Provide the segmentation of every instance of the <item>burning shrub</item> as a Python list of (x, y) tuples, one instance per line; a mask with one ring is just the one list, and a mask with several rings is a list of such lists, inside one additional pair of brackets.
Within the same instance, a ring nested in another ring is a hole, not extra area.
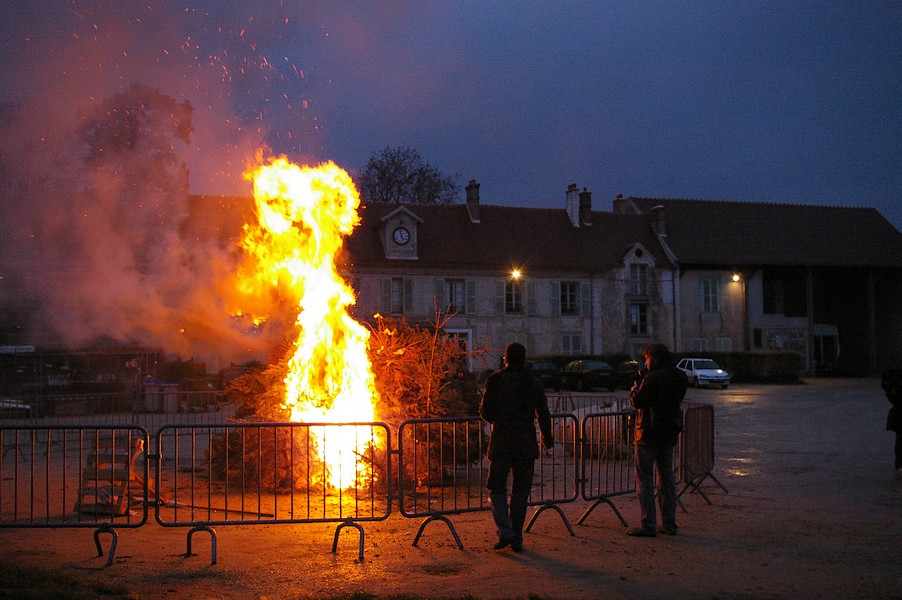
[[(410, 326), (404, 319), (384, 318), (378, 315), (370, 337), (369, 352), (380, 400), (378, 411), (379, 417), (396, 431), (406, 419), (475, 416), (480, 399), (475, 379), (466, 367), (466, 352), (455, 337), (442, 334), (441, 330), (449, 318), (438, 313), (436, 320), (431, 327)], [(449, 475), (449, 469), (479, 461), (486, 444), (484, 428), (473, 429), (465, 423), (425, 424), (411, 428), (412, 458), (400, 467), (400, 477), (419, 486), (443, 484), (454, 480)]]
[(479, 400), (475, 379), (466, 367), (466, 353), (456, 337), (442, 334), (441, 329), (447, 322), (447, 316), (439, 315), (430, 328), (409, 325), (404, 319), (385, 318), (376, 314), (377, 323), (371, 330), (369, 354), (380, 398), (378, 413), (382, 420), (396, 427), (406, 419), (475, 415)]

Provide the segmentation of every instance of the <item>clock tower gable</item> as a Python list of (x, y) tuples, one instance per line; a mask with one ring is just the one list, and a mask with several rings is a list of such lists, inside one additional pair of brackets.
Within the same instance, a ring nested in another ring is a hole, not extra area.
[(383, 217), (380, 223), (380, 237), (386, 258), (402, 260), (417, 260), (418, 225), (424, 220), (405, 206), (401, 205)]

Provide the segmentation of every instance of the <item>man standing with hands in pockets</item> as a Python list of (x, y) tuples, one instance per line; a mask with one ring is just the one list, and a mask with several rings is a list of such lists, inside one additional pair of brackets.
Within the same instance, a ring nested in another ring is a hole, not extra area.
[[(543, 447), (552, 448), (554, 443), (549, 409), (542, 384), (526, 368), (526, 350), (522, 344), (512, 343), (505, 349), (504, 368), (491, 374), (486, 381), (484, 394), (479, 410), (481, 418), (492, 425), (488, 449), (490, 464), (486, 486), (489, 490), (493, 516), (499, 540), (493, 548), (499, 550), (509, 546), (516, 552), (523, 552), (523, 530), (536, 460), (539, 456), (535, 425), (538, 419)], [(513, 477), (509, 506), (507, 480), (511, 472)]]
[[(672, 536), (677, 534), (676, 515), (676, 505), (677, 495), (673, 468), (674, 450), (683, 427), (681, 404), (687, 390), (688, 382), (686, 375), (674, 366), (672, 355), (665, 345), (656, 343), (648, 345), (642, 352), (648, 370), (644, 377), (633, 385), (629, 398), (630, 403), (636, 410), (633, 429), (634, 456), (636, 487), (640, 505), (641, 526), (627, 530), (628, 535), (642, 537), (655, 537), (658, 531)], [(657, 493), (661, 508), (661, 527), (656, 529), (655, 482), (657, 473)]]

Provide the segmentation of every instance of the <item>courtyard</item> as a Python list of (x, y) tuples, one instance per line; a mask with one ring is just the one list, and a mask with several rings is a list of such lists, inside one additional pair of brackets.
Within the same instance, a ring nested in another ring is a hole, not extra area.
[[(365, 559), (357, 559), (358, 534), (349, 528), (340, 534), (333, 554), (334, 524), (260, 525), (217, 528), (218, 562), (210, 562), (210, 536), (194, 535), (191, 556), (186, 558), (186, 530), (150, 523), (137, 529), (121, 530), (113, 565), (96, 556), (91, 530), (0, 529), (0, 560), (61, 573), (81, 580), (111, 582), (128, 590), (132, 598), (320, 598), (354, 594), (407, 595), (434, 598), (476, 597), (486, 599), (540, 597), (559, 599), (600, 598), (900, 598), (902, 587), (902, 477), (892, 466), (892, 434), (883, 428), (889, 405), (876, 377), (861, 379), (811, 379), (800, 385), (735, 385), (726, 390), (690, 389), (687, 398), (715, 406), (715, 475), (728, 492), (709, 481), (701, 485), (711, 504), (689, 490), (681, 497), (685, 510), (678, 513), (680, 535), (647, 539), (626, 537), (622, 524), (608, 507), (598, 506), (581, 525), (574, 524), (589, 504), (582, 501), (560, 505), (576, 533), (571, 537), (560, 517), (551, 510), (540, 514), (525, 537), (525, 553), (491, 550), (495, 535), (487, 511), (449, 516), (464, 546), (459, 550), (447, 526), (440, 522), (429, 523), (415, 548), (412, 543), (421, 522), (393, 513), (387, 520), (364, 524)], [(614, 504), (632, 526), (638, 515), (634, 496), (614, 497)]]

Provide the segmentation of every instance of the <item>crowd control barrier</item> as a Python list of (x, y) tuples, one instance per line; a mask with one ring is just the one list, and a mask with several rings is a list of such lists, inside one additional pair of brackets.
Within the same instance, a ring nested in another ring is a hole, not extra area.
[[(143, 426), (94, 425), (0, 426), (0, 528), (93, 528), (98, 556), (103, 556), (100, 535), (112, 535), (107, 564), (112, 564), (120, 528), (139, 528), (148, 521), (151, 506), (156, 523), (164, 527), (188, 528), (186, 556), (192, 556), (192, 537), (201, 531), (210, 535), (212, 564), (217, 564), (216, 527), (271, 524), (337, 523), (331, 551), (336, 554), (341, 532), (348, 527), (358, 532), (358, 559), (364, 560), (364, 523), (389, 518), (394, 502), (403, 517), (423, 519), (412, 545), (416, 547), (430, 522), (445, 522), (460, 550), (464, 547), (450, 517), (491, 508), (485, 484), (490, 464), (486, 455), (490, 429), (478, 416), (406, 420), (398, 426), (395, 446), (389, 426), (383, 423), (282, 423), (242, 422), (164, 425), (151, 437)], [(631, 413), (600, 397), (593, 399), (564, 398), (553, 414), (554, 447), (540, 450), (529, 505), (535, 509), (525, 528), (528, 533), (542, 513), (551, 509), (559, 515), (571, 536), (575, 534), (561, 507), (580, 500), (591, 503), (576, 522), (581, 525), (598, 506), (606, 503), (624, 526), (628, 525), (611, 499), (635, 492), (629, 421)], [(678, 446), (677, 468), (684, 490), (696, 490), (710, 504), (699, 486), (709, 478), (726, 491), (714, 476), (713, 407), (686, 401), (683, 433)]]
[(726, 493), (729, 492), (713, 474), (715, 463), (714, 438), (714, 406), (695, 402), (687, 401), (684, 405), (684, 427), (678, 445), (678, 465), (679, 479), (684, 486), (679, 492), (679, 496), (690, 489), (700, 495), (710, 505), (711, 501), (700, 487), (705, 480), (710, 479)]
[(363, 558), (364, 532), (359, 523), (386, 519), (390, 511), (389, 491), (392, 476), (389, 452), (391, 441), (388, 427), (382, 423), (236, 423), (223, 426), (166, 426), (156, 436), (157, 485), (154, 491), (156, 519), (163, 527), (189, 527), (186, 555), (191, 555), (192, 534), (201, 531), (210, 533), (212, 541), (212, 562), (216, 564), (216, 526), (265, 524), (338, 522), (333, 543), (335, 553), (342, 528), (353, 527), (359, 534), (359, 559)]
[(606, 412), (589, 414), (583, 419), (580, 433), (581, 445), (581, 475), (583, 500), (592, 502), (576, 523), (582, 524), (601, 503), (608, 505), (623, 525), (627, 527), (627, 523), (611, 499), (626, 494), (635, 492), (633, 460), (629, 423), (631, 411), (623, 410), (613, 410)]
[(470, 417), (413, 419), (405, 421), (399, 426), (398, 435), (399, 470), (398, 505), (401, 515), (410, 518), (423, 518), (412, 545), (417, 545), (427, 525), (440, 520), (448, 526), (458, 547), (463, 548), (462, 542), (448, 516), (490, 508), (484, 489), (488, 468), (486, 456), (488, 432), (485, 422), (475, 415)]
[(141, 427), (104, 427), (76, 428), (59, 426), (43, 428), (0, 428), (2, 455), (0, 462), (0, 527), (95, 528), (94, 539), (99, 557), (103, 555), (100, 536), (107, 533), (112, 537), (106, 565), (112, 564), (118, 539), (117, 529), (141, 527), (148, 519), (148, 462), (143, 459), (149, 441), (147, 432)]

